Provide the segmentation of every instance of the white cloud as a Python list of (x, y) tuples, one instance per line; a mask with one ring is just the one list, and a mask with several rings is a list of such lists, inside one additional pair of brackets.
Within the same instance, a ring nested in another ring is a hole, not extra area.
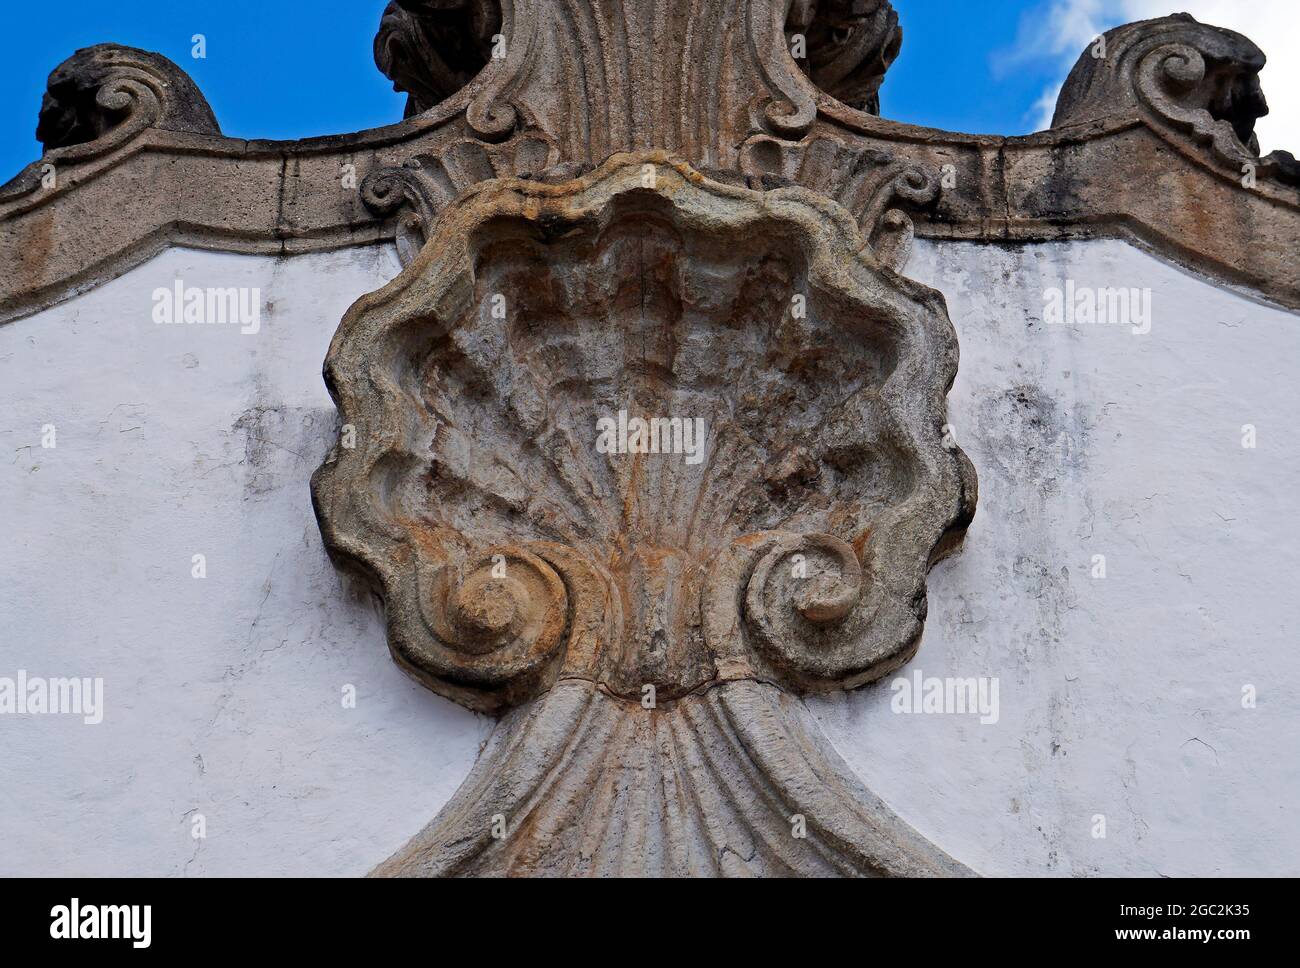
[(1098, 34), (1111, 27), (1128, 22), (1168, 15), (1175, 10), (1189, 13), (1199, 21), (1243, 33), (1262, 48), (1270, 61), (1259, 76), (1272, 111), (1255, 126), (1264, 154), (1280, 147), (1300, 154), (1300, 60), (1292, 52), (1300, 48), (1300, 4), (1295, 0), (1055, 0), (1029, 16), (1021, 32), (1013, 60), (1025, 61), (1049, 58), (1059, 61), (1059, 79), (1048, 87), (1034, 107), (1034, 118), (1039, 128), (1048, 128), (1061, 82), (1079, 55)]
[(1050, 127), (1054, 114), (1056, 105), (1063, 87), (1063, 82), (1057, 82), (1047, 87), (1035, 102), (1031, 110), (1035, 120), (1035, 130), (1044, 130)]

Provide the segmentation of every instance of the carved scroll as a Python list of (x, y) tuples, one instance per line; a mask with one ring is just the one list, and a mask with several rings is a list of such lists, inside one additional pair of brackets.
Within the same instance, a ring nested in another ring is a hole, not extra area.
[(53, 166), (81, 164), (111, 154), (151, 128), (168, 131), (219, 134), (219, 127), (207, 102), (188, 75), (167, 58), (159, 54), (115, 44), (102, 44), (79, 50), (50, 73), (42, 103), (36, 135), (44, 147), (43, 158), (0, 188), (0, 201), (8, 201), (34, 192), (40, 187), (42, 172)]
[(1243, 165), (1250, 165), (1260, 177), (1270, 177), (1291, 185), (1300, 185), (1300, 168), (1291, 154), (1282, 150), (1261, 158), (1254, 123), (1269, 110), (1258, 76), (1267, 58), (1253, 42), (1237, 32), (1199, 23), (1188, 14), (1176, 14), (1168, 17), (1128, 24), (1105, 33), (1103, 49), (1085, 51), (1067, 79), (1058, 100), (1053, 128), (1126, 112), (1139, 106), (1163, 128), (1210, 148), (1214, 158), (1239, 176)]

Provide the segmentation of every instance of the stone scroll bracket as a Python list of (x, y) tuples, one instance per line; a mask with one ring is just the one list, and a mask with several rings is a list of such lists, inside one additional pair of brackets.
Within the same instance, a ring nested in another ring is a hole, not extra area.
[(170, 60), (158, 54), (118, 45), (106, 44), (80, 50), (49, 75), (36, 134), (47, 156), (52, 152), (101, 141), (106, 135), (126, 124), (131, 131), (147, 126), (163, 130), (219, 134), (219, 127), (209, 105), (188, 75)]
[(1223, 165), (1235, 181), (1252, 168), (1259, 179), (1272, 179), (1292, 188), (1300, 188), (1300, 167), (1291, 153), (1279, 150), (1261, 158), (1254, 123), (1269, 110), (1258, 76), (1267, 61), (1263, 52), (1247, 38), (1235, 32), (1202, 24), (1186, 13), (1127, 25), (1110, 30), (1082, 55), (1062, 87), (1053, 121), (1054, 129), (1121, 116), (1140, 115), (1150, 119), (1154, 129)]
[(43, 146), (42, 158), (0, 188), (0, 204), (39, 193), (45, 187), (55, 187), (60, 170), (92, 174), (96, 162), (123, 148), (148, 130), (219, 135), (220, 129), (209, 105), (189, 76), (169, 59), (155, 53), (114, 44), (103, 44), (79, 50), (49, 74), (35, 135)]

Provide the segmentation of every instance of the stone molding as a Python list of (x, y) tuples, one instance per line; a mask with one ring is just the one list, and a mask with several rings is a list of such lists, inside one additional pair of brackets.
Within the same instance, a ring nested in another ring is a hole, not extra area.
[[(1016, 242), (1116, 236), (1285, 306), (1300, 309), (1300, 197), (1293, 159), (1283, 151), (1258, 159), (1249, 108), (1216, 120), (1209, 90), (1226, 75), (1245, 91), (1256, 91), (1263, 55), (1243, 37), (1178, 16), (1121, 27), (1108, 34), (1114, 54), (1099, 70), (1086, 51), (1067, 84), (1054, 129), (1026, 137), (967, 136), (886, 121), (844, 103), (815, 86), (819, 60), (808, 75), (788, 54), (787, 27), (842, 16), (848, 2), (785, 5), (781, 0), (685, 0), (652, 6), (599, 0), (500, 0), (500, 23), (507, 51), (443, 101), (395, 125), (351, 134), (280, 142), (223, 138), (192, 83), (166, 58), (109, 45), (79, 52), (52, 74), (47, 104), (73, 83), (84, 118), (64, 123), (100, 136), (68, 146), (52, 140), (44, 156), (0, 189), (0, 321), (31, 313), (116, 276), (171, 244), (249, 253), (288, 254), (391, 240), (402, 218), (367, 206), (351, 186), (373, 172), (414, 162), (455, 167), (467, 142), (488, 153), (492, 145), (524, 138), (553, 146), (544, 159), (523, 151), (511, 175), (563, 164), (590, 167), (616, 151), (666, 149), (702, 170), (721, 170), (756, 179), (776, 177), (813, 188), (852, 180), (857, 159), (879, 153), (945, 173), (943, 195), (915, 224), (921, 237)], [(849, 59), (857, 69), (840, 70), (836, 89), (864, 91), (889, 60), (896, 38), (886, 17)], [(411, 76), (411, 58), (377, 42), (379, 60), (399, 78)], [(459, 184), (501, 173), (499, 158), (487, 167), (457, 169)], [(489, 12), (469, 13), (462, 20), (477, 38), (494, 23)], [(441, 94), (458, 74), (448, 68), (429, 90)], [(497, 9), (496, 0), (464, 0), (463, 6)], [(1243, 185), (1246, 162), (1257, 168), (1254, 187)]]

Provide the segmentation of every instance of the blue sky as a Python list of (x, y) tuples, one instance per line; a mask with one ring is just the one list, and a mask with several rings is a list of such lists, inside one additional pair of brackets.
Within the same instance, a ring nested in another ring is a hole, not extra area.
[[(174, 60), (193, 77), (213, 108), (224, 133), (238, 137), (291, 138), (359, 130), (401, 120), (403, 101), (373, 65), (371, 43), (385, 0), (115, 0), (61, 0), (56, 4), (14, 3), (5, 11), (6, 29), (0, 36), (0, 183), (40, 155), (34, 132), (46, 74), (77, 48), (108, 41), (159, 51)], [(973, 133), (1021, 134), (1038, 129), (1069, 66), (1097, 31), (1121, 22), (1166, 12), (1163, 0), (893, 0), (906, 33), (903, 48), (882, 89), (882, 113), (891, 119)], [(1231, 0), (1249, 6), (1267, 27), (1226, 23), (1235, 8), (1221, 0), (1168, 0), (1171, 9), (1208, 8), (1206, 19), (1243, 29), (1282, 59), (1300, 43), (1293, 25), (1300, 0)], [(191, 37), (197, 32), (206, 35), (207, 58), (191, 58)], [(1264, 84), (1276, 102), (1286, 93), (1300, 101), (1296, 87), (1269, 86), (1267, 70)], [(1266, 146), (1299, 149), (1297, 143)]]

